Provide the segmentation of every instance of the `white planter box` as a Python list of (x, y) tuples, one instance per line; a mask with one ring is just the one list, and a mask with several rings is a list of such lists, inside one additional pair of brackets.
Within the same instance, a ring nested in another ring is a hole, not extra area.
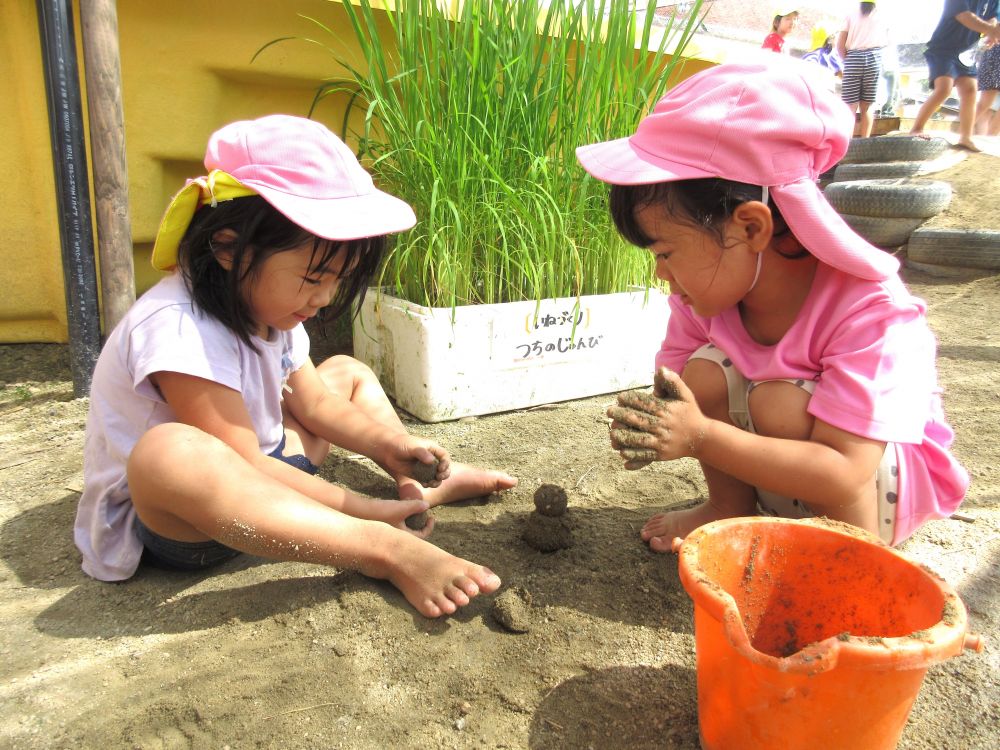
[(447, 308), (427, 308), (370, 288), (353, 327), (354, 355), (373, 369), (387, 392), (394, 397), (399, 407), (426, 422), (438, 422), (647, 386), (652, 383), (654, 357), (665, 334), (668, 316), (667, 295), (653, 288), (614, 294)]

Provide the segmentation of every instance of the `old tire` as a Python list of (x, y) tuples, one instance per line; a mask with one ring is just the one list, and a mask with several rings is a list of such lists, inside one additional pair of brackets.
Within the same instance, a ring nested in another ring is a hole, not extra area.
[(833, 180), (835, 182), (907, 177), (918, 175), (923, 168), (924, 162), (882, 162), (860, 163), (840, 163), (834, 171)]
[(852, 138), (844, 157), (840, 163), (899, 162), (926, 161), (939, 157), (951, 145), (944, 138), (934, 138), (928, 139), (910, 136), (881, 136), (869, 138)]
[(907, 247), (907, 257), (916, 262), (944, 266), (993, 270), (1000, 270), (1000, 231), (990, 230), (963, 230), (928, 228), (919, 228), (911, 234)]
[(862, 216), (896, 218), (929, 218), (941, 212), (950, 203), (952, 192), (949, 183), (915, 178), (897, 178), (899, 179), (863, 180), (831, 183), (825, 188), (824, 193), (828, 201), (839, 213)]
[(895, 248), (906, 244), (914, 230), (923, 223), (925, 219), (915, 218), (896, 218), (876, 217), (842, 214), (843, 219), (859, 235), (875, 246), (885, 248)]

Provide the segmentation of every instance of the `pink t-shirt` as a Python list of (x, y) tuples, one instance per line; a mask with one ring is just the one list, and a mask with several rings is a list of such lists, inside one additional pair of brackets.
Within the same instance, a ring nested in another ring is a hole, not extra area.
[(925, 521), (949, 516), (959, 505), (967, 489), (970, 478), (949, 451), (954, 435), (944, 418), (936, 370), (936, 341), (925, 320), (926, 303), (910, 294), (898, 275), (881, 282), (859, 279), (820, 262), (809, 295), (791, 328), (777, 345), (765, 346), (750, 338), (735, 307), (709, 319), (696, 315), (673, 294), (667, 335), (656, 357), (656, 364), (680, 372), (693, 352), (708, 342), (725, 352), (737, 370), (751, 381), (791, 378), (813, 380), (817, 383), (808, 407), (809, 414), (838, 428), (869, 439), (896, 443), (900, 476), (894, 545), (908, 537)]

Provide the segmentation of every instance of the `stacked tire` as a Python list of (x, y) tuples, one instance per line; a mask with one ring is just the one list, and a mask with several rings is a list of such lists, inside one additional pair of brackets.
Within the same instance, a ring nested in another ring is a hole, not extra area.
[(873, 138), (854, 138), (834, 173), (834, 181), (825, 187), (826, 198), (853, 230), (877, 247), (894, 249), (906, 244), (912, 234), (922, 223), (946, 209), (951, 200), (952, 190), (948, 183), (918, 177), (927, 162), (940, 157), (950, 145), (943, 139), (927, 139), (904, 136), (884, 136)]
[(879, 248), (894, 249), (906, 244), (906, 264), (921, 270), (947, 273), (953, 269), (977, 269), (1000, 271), (1000, 231), (990, 230), (922, 227), (924, 222), (947, 208), (953, 192), (947, 183), (919, 177), (949, 166), (949, 142), (942, 138), (927, 139), (905, 136), (884, 136), (875, 138), (853, 138), (844, 157), (832, 173), (832, 181), (824, 190), (827, 199), (857, 233)]

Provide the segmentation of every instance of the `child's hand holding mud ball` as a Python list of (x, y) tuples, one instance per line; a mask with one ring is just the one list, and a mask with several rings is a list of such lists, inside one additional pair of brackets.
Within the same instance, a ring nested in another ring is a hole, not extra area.
[(677, 375), (662, 367), (655, 372), (653, 391), (630, 391), (618, 395), (617, 405), (609, 408), (606, 414), (612, 419), (611, 430), (612, 447), (620, 452), (626, 469), (633, 470), (640, 469), (654, 461), (695, 455), (697, 444), (704, 436), (706, 422), (690, 392)]
[(442, 482), (448, 478), (450, 473), (450, 464), (447, 458), (441, 460), (435, 456), (426, 462), (418, 459), (413, 461), (410, 471), (410, 476), (416, 480), (424, 487), (435, 487), (440, 486)]

